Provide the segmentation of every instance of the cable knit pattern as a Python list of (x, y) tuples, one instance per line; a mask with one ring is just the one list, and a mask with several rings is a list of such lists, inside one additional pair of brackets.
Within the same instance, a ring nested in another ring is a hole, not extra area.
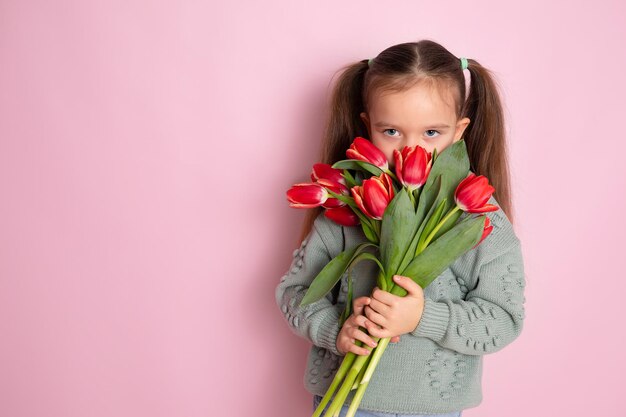
[[(495, 229), (482, 243), (459, 258), (424, 290), (425, 300), (424, 311), (416, 329), (402, 336), (399, 343), (389, 344), (360, 404), (361, 409), (388, 413), (409, 414), (449, 413), (477, 406), (482, 400), (481, 384), (483, 356), (500, 350), (518, 337), (523, 327), (525, 277), (520, 243), (509, 221), (502, 211), (487, 213)], [(293, 253), (293, 261), (275, 290), (276, 301), (292, 331), (313, 343), (308, 355), (304, 386), (311, 394), (324, 395), (343, 358), (336, 349), (336, 340), (339, 330), (339, 317), (345, 305), (348, 280), (344, 273), (336, 300), (331, 291), (318, 302), (299, 308), (299, 304), (317, 273), (337, 254), (366, 240), (360, 227), (343, 227), (320, 215), (315, 221), (311, 233)], [(376, 283), (377, 268), (373, 262), (361, 262), (353, 270), (354, 298), (370, 294)], [(355, 391), (350, 391), (347, 402), (351, 401)], [(497, 204), (492, 197), (491, 204)]]

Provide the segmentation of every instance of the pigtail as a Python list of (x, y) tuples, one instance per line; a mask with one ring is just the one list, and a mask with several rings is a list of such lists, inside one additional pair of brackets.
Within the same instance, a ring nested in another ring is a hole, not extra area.
[(505, 126), (503, 111), (499, 92), (494, 77), (489, 70), (473, 59), (468, 59), (468, 66), (471, 76), (470, 91), (462, 113), (471, 120), (464, 133), (466, 143), (472, 171), (479, 175), (485, 175), (495, 189), (494, 197), (511, 222), (513, 221), (513, 217), (510, 190), (510, 176), (508, 162)]
[[(368, 60), (364, 59), (339, 69), (340, 75), (332, 90), (325, 126), (318, 161), (331, 165), (340, 160), (346, 159), (345, 153), (356, 136), (368, 137), (367, 129), (360, 117), (360, 113), (365, 109), (363, 93), (364, 78), (369, 67)], [(307, 209), (300, 236), (301, 243), (310, 232), (315, 219), (326, 210), (320, 206), (311, 209)]]

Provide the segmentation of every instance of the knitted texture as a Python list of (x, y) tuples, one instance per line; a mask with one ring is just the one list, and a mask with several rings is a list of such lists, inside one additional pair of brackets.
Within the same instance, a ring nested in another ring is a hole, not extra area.
[[(422, 316), (417, 326), (412, 332), (402, 335), (399, 342), (388, 345), (362, 399), (359, 408), (376, 412), (407, 414), (447, 413), (477, 406), (482, 402), (481, 378), (484, 355), (499, 351), (518, 337), (523, 328), (525, 279), (520, 242), (505, 214), (500, 210), (487, 213), (495, 229), (481, 244), (465, 253), (424, 289), (425, 304)], [(345, 306), (347, 295), (347, 273), (343, 275), (337, 291), (331, 291), (321, 300), (303, 307), (298, 306), (316, 275), (336, 255), (367, 240), (360, 227), (344, 227), (333, 222), (322, 214), (316, 218), (310, 233), (293, 253), (293, 261), (275, 289), (276, 302), (292, 331), (312, 343), (303, 380), (305, 388), (312, 394), (324, 396), (343, 358), (337, 350), (336, 341), (340, 329), (339, 318)], [(352, 269), (353, 297), (369, 296), (376, 285), (377, 265), (364, 260)], [(345, 401), (348, 405), (356, 391), (352, 390)], [(497, 204), (492, 196), (490, 204)]]

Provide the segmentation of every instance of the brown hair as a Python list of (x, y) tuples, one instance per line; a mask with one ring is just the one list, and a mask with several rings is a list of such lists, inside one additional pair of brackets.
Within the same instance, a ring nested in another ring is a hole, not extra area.
[[(493, 196), (512, 222), (512, 213), (508, 162), (503, 110), (498, 89), (494, 75), (474, 59), (467, 59), (471, 78), (469, 95), (465, 101), (466, 86), (460, 59), (436, 42), (427, 39), (416, 42), (401, 43), (385, 49), (368, 64), (368, 58), (340, 68), (340, 77), (333, 87), (319, 159), (323, 163), (331, 164), (346, 158), (345, 153), (356, 136), (361, 136), (369, 139), (368, 131), (360, 117), (360, 113), (367, 110), (368, 97), (375, 91), (385, 90), (398, 91), (409, 87), (420, 80), (427, 80), (439, 86), (453, 88), (457, 118), (468, 117), (470, 122), (463, 134), (470, 161), (470, 169), (478, 175), (485, 175), (496, 190)], [(308, 235), (317, 216), (324, 212), (322, 206), (307, 210), (301, 233), (300, 242)]]

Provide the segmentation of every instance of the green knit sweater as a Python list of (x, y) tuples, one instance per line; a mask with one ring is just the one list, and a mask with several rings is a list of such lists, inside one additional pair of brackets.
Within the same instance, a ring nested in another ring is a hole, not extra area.
[[(389, 413), (408, 414), (445, 413), (475, 407), (482, 402), (481, 384), (483, 356), (500, 350), (519, 336), (523, 326), (525, 280), (520, 242), (505, 214), (500, 210), (487, 213), (495, 229), (482, 243), (459, 258), (424, 290), (425, 304), (422, 316), (415, 330), (400, 337), (399, 343), (390, 343), (385, 351), (360, 404), (360, 409)], [(303, 385), (311, 394), (324, 395), (343, 359), (336, 347), (340, 315), (344, 308), (347, 296), (347, 272), (342, 278), (339, 285), (324, 298), (302, 308), (298, 306), (315, 276), (331, 259), (344, 250), (367, 240), (360, 227), (343, 227), (321, 215), (316, 218), (310, 233), (293, 253), (293, 262), (275, 289), (276, 302), (293, 332), (311, 342)], [(352, 270), (354, 298), (370, 295), (376, 284), (377, 265), (370, 261), (362, 261)], [(351, 390), (346, 405), (352, 400), (355, 391)], [(492, 196), (491, 203), (497, 204)]]

